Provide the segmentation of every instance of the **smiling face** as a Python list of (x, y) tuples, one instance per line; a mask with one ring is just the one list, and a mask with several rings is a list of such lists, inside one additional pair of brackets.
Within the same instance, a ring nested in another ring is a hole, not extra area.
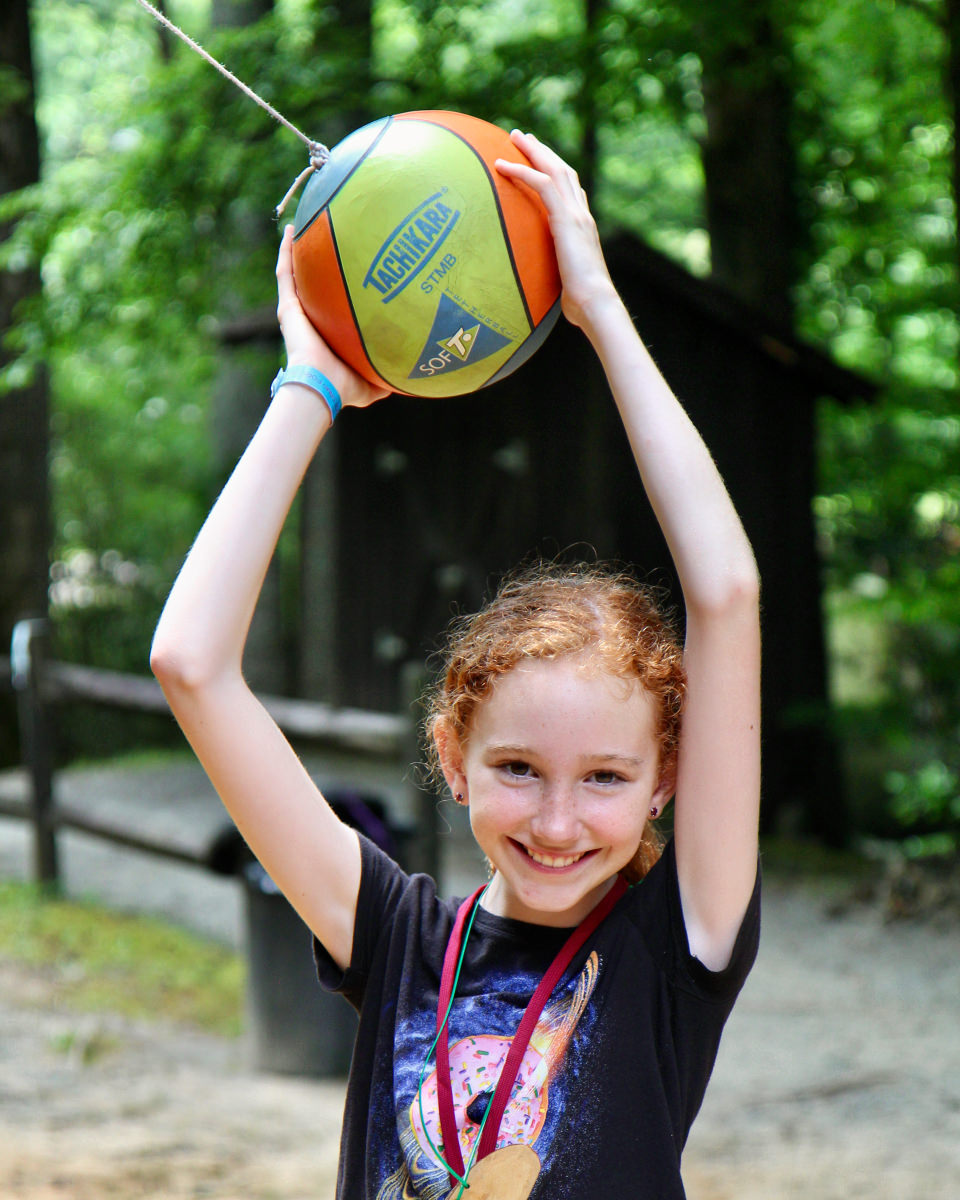
[(655, 702), (638, 681), (605, 672), (590, 656), (572, 655), (556, 659), (525, 659), (498, 678), (489, 696), (474, 711), (465, 744), (450, 738), (439, 748), (448, 782), (468, 800), (474, 837), (496, 871), (483, 906), (498, 915), (549, 925), (574, 926), (593, 908), (636, 852), (651, 803), (662, 804), (669, 789), (660, 779)]

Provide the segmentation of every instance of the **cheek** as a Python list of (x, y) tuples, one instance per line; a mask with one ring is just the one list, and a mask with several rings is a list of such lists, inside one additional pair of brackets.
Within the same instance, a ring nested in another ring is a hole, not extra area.
[(592, 814), (595, 827), (604, 831), (610, 841), (620, 841), (638, 843), (642, 836), (648, 813), (646, 805), (636, 800), (631, 800), (623, 804), (614, 806), (600, 807)]
[(474, 831), (486, 829), (506, 828), (526, 820), (535, 809), (532, 795), (528, 797), (521, 793), (493, 786), (472, 788), (470, 795), (470, 821)]

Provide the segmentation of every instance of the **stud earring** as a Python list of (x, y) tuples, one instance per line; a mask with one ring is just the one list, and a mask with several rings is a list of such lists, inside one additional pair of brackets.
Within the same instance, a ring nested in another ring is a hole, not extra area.
[(649, 811), (649, 815), (650, 819), (656, 819), (659, 814), (659, 809), (656, 805), (652, 805)]
[(456, 804), (462, 805), (465, 803), (463, 794), (459, 792), (454, 796)]

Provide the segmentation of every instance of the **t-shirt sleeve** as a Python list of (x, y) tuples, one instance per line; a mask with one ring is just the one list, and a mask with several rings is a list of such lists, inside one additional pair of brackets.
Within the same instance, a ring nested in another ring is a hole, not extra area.
[(359, 1007), (377, 945), (391, 925), (399, 903), (410, 878), (388, 855), (362, 834), (358, 834), (361, 851), (361, 879), (356, 912), (351, 960), (345, 971), (340, 968), (317, 938), (313, 939), (314, 958), (320, 983), (327, 990), (341, 993), (354, 1007)]
[(649, 947), (672, 984), (706, 1001), (720, 1002), (729, 1012), (756, 959), (760, 932), (760, 878), (759, 863), (754, 889), (746, 910), (727, 967), (713, 972), (691, 953), (684, 921), (677, 872), (675, 846), (671, 839), (660, 858), (640, 886), (645, 908), (666, 917), (665, 921), (656, 919), (645, 922)]
[(722, 1030), (756, 958), (760, 931), (760, 870), (727, 966), (722, 971), (711, 971), (690, 952), (682, 911), (674, 845), (669, 842), (660, 860), (637, 887), (637, 921), (663, 982), (666, 1010), (660, 1036), (669, 1040), (672, 1049), (661, 1065), (671, 1082), (667, 1090), (675, 1107), (677, 1135), (684, 1139), (700, 1107), (716, 1058)]
[[(741, 990), (756, 959), (759, 945), (760, 927), (760, 872), (758, 863), (757, 874), (752, 895), (742, 920), (728, 964), (719, 971), (712, 971), (690, 953), (682, 913), (676, 927), (681, 931), (682, 939), (679, 954), (682, 958), (685, 971), (696, 988), (705, 995), (727, 1000), (732, 1004)], [(677, 892), (677, 904), (681, 903)]]

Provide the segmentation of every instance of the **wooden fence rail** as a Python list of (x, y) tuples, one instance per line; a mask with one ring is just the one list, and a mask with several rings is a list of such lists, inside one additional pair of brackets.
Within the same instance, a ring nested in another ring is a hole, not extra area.
[[(0, 655), (0, 688), (12, 687), (16, 695), (22, 761), (29, 780), (29, 810), (0, 800), (0, 815), (28, 817), (33, 826), (33, 878), (44, 885), (55, 886), (60, 882), (56, 837), (58, 828), (72, 828), (126, 846), (184, 862), (209, 865), (206, 851), (193, 851), (143, 836), (75, 807), (55, 803), (52, 708), (82, 702), (131, 712), (164, 714), (170, 711), (157, 681), (146, 677), (46, 659), (47, 622), (32, 619), (19, 622), (14, 630), (9, 659)], [(276, 696), (259, 696), (285, 735), (319, 748), (338, 750), (366, 759), (410, 763), (417, 759), (414, 711), (423, 675), (419, 668), (411, 665), (404, 686), (410, 700), (409, 715), (371, 712)], [(408, 867), (436, 874), (439, 856), (435, 799), (410, 780), (411, 808), (417, 837)]]

